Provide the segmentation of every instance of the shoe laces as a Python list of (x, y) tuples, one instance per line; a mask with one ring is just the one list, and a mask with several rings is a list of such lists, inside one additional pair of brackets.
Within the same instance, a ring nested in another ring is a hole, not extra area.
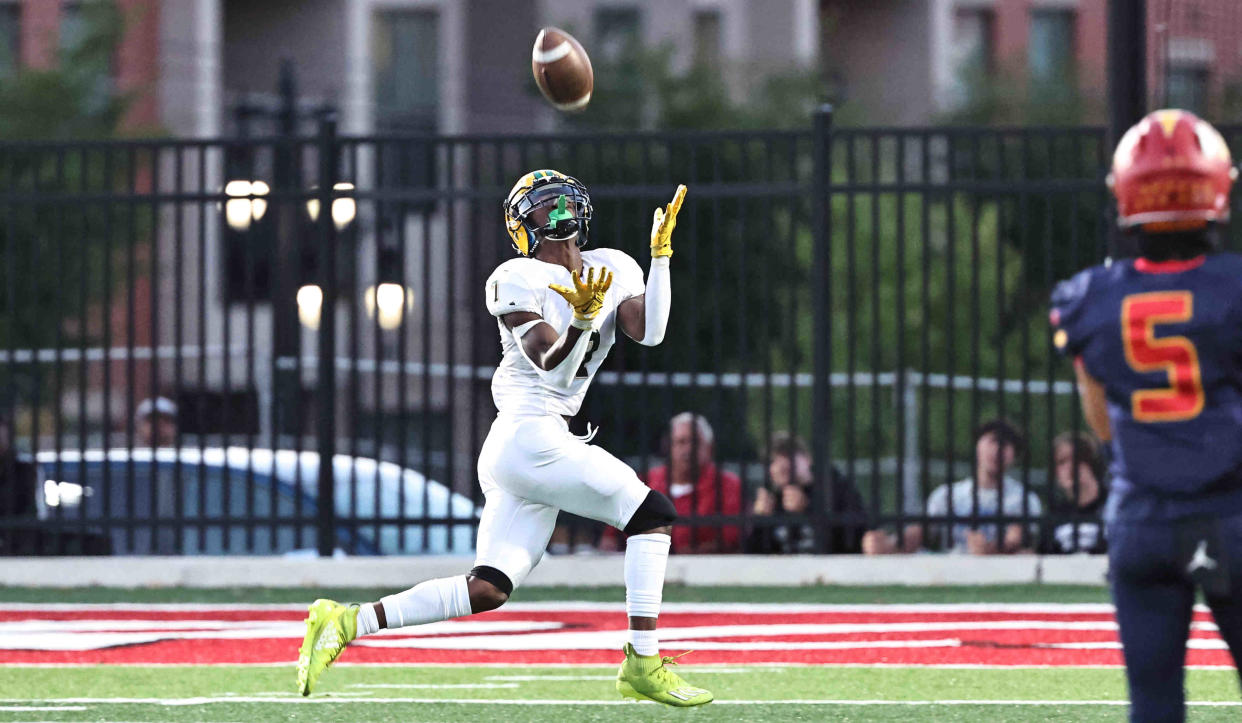
[(674, 665), (678, 665), (678, 659), (694, 651), (690, 650), (675, 656), (665, 656), (661, 657), (661, 666), (659, 670), (659, 674), (661, 678), (672, 682), (678, 685), (684, 685), (685, 681), (681, 679), (679, 675), (670, 670), (665, 666)]
[(662, 665), (678, 665), (677, 660), (693, 652), (693, 650), (689, 650), (675, 656), (662, 656), (661, 661)]

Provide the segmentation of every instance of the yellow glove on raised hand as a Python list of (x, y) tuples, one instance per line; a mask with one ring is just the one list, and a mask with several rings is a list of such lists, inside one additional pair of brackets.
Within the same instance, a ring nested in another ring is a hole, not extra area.
[(676, 224), (676, 218), (681, 206), (687, 190), (686, 185), (679, 185), (677, 189), (673, 200), (663, 209), (657, 208), (654, 213), (653, 225), (651, 235), (651, 254), (652, 258), (670, 257), (673, 253), (671, 246), (671, 236)]
[(602, 308), (605, 295), (611, 285), (613, 276), (604, 266), (596, 279), (595, 269), (589, 269), (586, 281), (582, 282), (578, 271), (571, 272), (573, 288), (566, 287), (558, 284), (549, 284), (549, 288), (563, 297), (574, 310), (573, 325), (581, 329), (591, 329), (592, 321)]

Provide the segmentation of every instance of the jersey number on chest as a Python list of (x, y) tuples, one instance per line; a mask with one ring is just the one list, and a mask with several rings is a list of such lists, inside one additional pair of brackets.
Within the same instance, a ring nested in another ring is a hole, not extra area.
[(587, 378), (589, 374), (587, 367), (592, 358), (593, 354), (599, 347), (601, 337), (599, 331), (591, 331), (586, 354), (580, 367), (576, 373), (574, 378)]
[(1205, 399), (1198, 353), (1192, 341), (1184, 336), (1155, 336), (1155, 327), (1160, 324), (1185, 323), (1193, 317), (1193, 294), (1189, 291), (1166, 291), (1132, 294), (1123, 299), (1121, 315), (1121, 331), (1126, 359), (1132, 369), (1140, 373), (1165, 372), (1168, 382), (1166, 387), (1134, 391), (1131, 397), (1131, 415), (1138, 422), (1178, 422), (1193, 419), (1203, 411)]

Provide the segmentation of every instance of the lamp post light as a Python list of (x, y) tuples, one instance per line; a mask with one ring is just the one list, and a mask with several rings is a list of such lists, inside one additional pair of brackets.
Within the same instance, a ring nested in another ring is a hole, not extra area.
[[(331, 207), (331, 216), (337, 230), (342, 232), (357, 216), (357, 205), (355, 199), (349, 196), (342, 197), (334, 198)], [(317, 222), (320, 203), (318, 197), (313, 197), (306, 201), (306, 210), (312, 222)], [(338, 182), (333, 185), (334, 192), (352, 192), (355, 188), (354, 184), (349, 182)], [(312, 187), (312, 191), (316, 191), (318, 187)]]
[(413, 312), (414, 298), (413, 290), (398, 283), (389, 280), (367, 288), (364, 299), (368, 318), (375, 318), (381, 330), (390, 331), (398, 329), (409, 314)]
[(323, 291), (319, 285), (311, 283), (300, 286), (296, 294), (296, 299), (299, 321), (303, 326), (312, 331), (318, 331), (320, 323), (323, 303)]
[(229, 227), (235, 231), (242, 232), (247, 231), (253, 223), (260, 221), (267, 211), (267, 195), (270, 191), (268, 184), (260, 180), (229, 180), (225, 185), (224, 192), (228, 198), (224, 204), (225, 219)]

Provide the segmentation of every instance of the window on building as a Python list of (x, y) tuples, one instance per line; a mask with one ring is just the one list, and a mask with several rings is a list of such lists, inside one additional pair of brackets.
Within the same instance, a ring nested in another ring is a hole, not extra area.
[(605, 62), (618, 62), (637, 51), (641, 41), (641, 20), (639, 10), (633, 7), (604, 7), (596, 10), (594, 18), (595, 40), (592, 52)]
[(615, 128), (642, 127), (645, 115), (655, 111), (647, 98), (642, 74), (634, 72), (632, 66), (638, 59), (642, 48), (641, 17), (639, 10), (633, 7), (608, 6), (596, 8), (593, 17), (593, 39), (590, 51), (596, 72), (595, 89), (597, 100), (594, 108), (587, 113), (605, 110), (607, 124)]
[(90, 110), (103, 110), (116, 91), (114, 59), (114, 53), (100, 54), (92, 48), (91, 38), (106, 29), (109, 13), (114, 12), (113, 8), (94, 2), (71, 1), (62, 4), (58, 36), (58, 44), (61, 55), (72, 54), (72, 61), (77, 69), (94, 75), (93, 93), (89, 100)]
[(62, 51), (76, 46), (81, 43), (87, 32), (87, 21), (84, 15), (84, 10), (82, 2), (67, 2), (61, 5), (61, 14), (58, 38), (59, 47)]
[(976, 94), (992, 68), (993, 58), (993, 14), (987, 10), (961, 10), (955, 14), (951, 54), (954, 71), (954, 94), (959, 103), (969, 102)]
[(20, 66), (20, 6), (14, 3), (0, 5), (0, 76), (12, 75)]
[(693, 48), (693, 60), (696, 65), (710, 67), (718, 65), (721, 58), (721, 44), (722, 28), (721, 15), (718, 10), (701, 10), (694, 13), (693, 18), (694, 43)]
[[(435, 11), (399, 9), (378, 12), (374, 15), (371, 45), (377, 132), (428, 134), (438, 131), (439, 88), (439, 16)], [(428, 140), (381, 144), (379, 149), (377, 183), (381, 186), (396, 186), (406, 188), (424, 188), (434, 186), (437, 172), (435, 144)], [(401, 208), (406, 211), (418, 210), (405, 203)], [(384, 223), (398, 223), (398, 218), (387, 218)]]
[(1167, 106), (1186, 109), (1196, 113), (1201, 114), (1205, 111), (1208, 100), (1209, 78), (1208, 68), (1202, 66), (1195, 65), (1169, 68), (1166, 79), (1167, 87)]
[(1053, 9), (1032, 10), (1028, 48), (1028, 67), (1031, 78), (1037, 82), (1050, 83), (1064, 82), (1072, 77), (1074, 71), (1075, 37), (1076, 16), (1073, 10)]
[(433, 11), (409, 10), (393, 10), (375, 13), (371, 46), (374, 82), (377, 131), (433, 131), (437, 128), (438, 86), (439, 75), (438, 58), (438, 14)]

